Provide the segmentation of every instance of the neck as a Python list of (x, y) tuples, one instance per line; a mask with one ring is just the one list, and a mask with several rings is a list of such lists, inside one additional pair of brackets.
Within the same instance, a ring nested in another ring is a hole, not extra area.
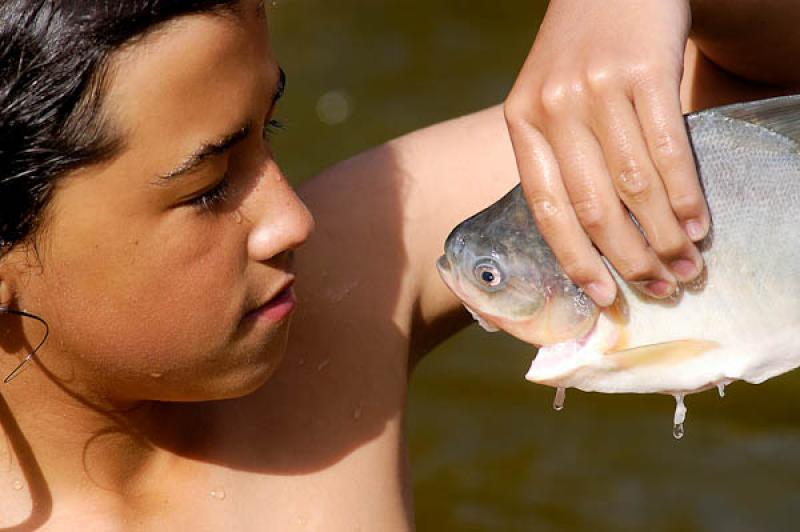
[(212, 431), (208, 430), (211, 417), (203, 404), (187, 404), (148, 402), (117, 404), (103, 404), (72, 391), (39, 367), (31, 367), (10, 383), (0, 385), (0, 429), (6, 435), (7, 449), (0, 449), (0, 457), (7, 453), (10, 466), (0, 477), (8, 476), (7, 485), (28, 497), (28, 522), (44, 519), (50, 513), (53, 500), (75, 500), (75, 494), (88, 501), (105, 500), (115, 505), (143, 504), (158, 498), (165, 488), (165, 479), (175, 479), (174, 473), (186, 462), (182, 457), (201, 455)]

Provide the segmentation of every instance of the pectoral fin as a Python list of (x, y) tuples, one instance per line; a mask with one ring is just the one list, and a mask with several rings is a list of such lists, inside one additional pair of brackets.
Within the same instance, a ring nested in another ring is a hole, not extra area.
[(679, 363), (703, 354), (719, 347), (718, 343), (711, 341), (695, 339), (680, 340), (643, 346), (610, 353), (606, 355), (613, 361), (617, 368), (621, 370), (647, 365), (664, 365)]

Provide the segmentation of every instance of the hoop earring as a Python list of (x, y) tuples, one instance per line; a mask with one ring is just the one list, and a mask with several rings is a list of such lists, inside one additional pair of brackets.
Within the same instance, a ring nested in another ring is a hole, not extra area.
[(47, 339), (49, 335), (49, 326), (45, 320), (40, 317), (22, 310), (14, 310), (7, 307), (0, 307), (0, 314), (10, 314), (30, 318), (43, 324), (45, 328), (44, 335), (42, 339), (30, 353), (3, 379), (3, 383), (6, 384), (16, 377), (31, 360)]

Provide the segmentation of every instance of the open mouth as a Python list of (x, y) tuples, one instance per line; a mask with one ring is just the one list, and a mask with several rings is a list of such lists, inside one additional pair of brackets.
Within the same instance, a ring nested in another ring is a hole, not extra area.
[(526, 378), (531, 381), (549, 385), (551, 381), (571, 372), (588, 361), (601, 359), (606, 355), (617, 350), (622, 341), (622, 328), (605, 314), (601, 314), (592, 327), (585, 335), (577, 339), (541, 346), (538, 351)]

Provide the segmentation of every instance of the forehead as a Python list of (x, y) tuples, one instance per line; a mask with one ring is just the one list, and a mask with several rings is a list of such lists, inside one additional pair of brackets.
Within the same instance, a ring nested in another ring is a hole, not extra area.
[[(125, 145), (135, 149), (136, 144), (155, 138), (169, 141), (150, 153), (156, 158), (168, 151), (181, 151), (247, 117), (255, 101), (264, 101), (277, 81), (277, 66), (272, 55), (263, 10), (248, 6), (226, 14), (201, 14), (179, 17), (117, 53), (110, 63), (104, 107), (112, 125), (123, 137)], [(159, 163), (167, 164), (173, 160), (174, 154)]]

